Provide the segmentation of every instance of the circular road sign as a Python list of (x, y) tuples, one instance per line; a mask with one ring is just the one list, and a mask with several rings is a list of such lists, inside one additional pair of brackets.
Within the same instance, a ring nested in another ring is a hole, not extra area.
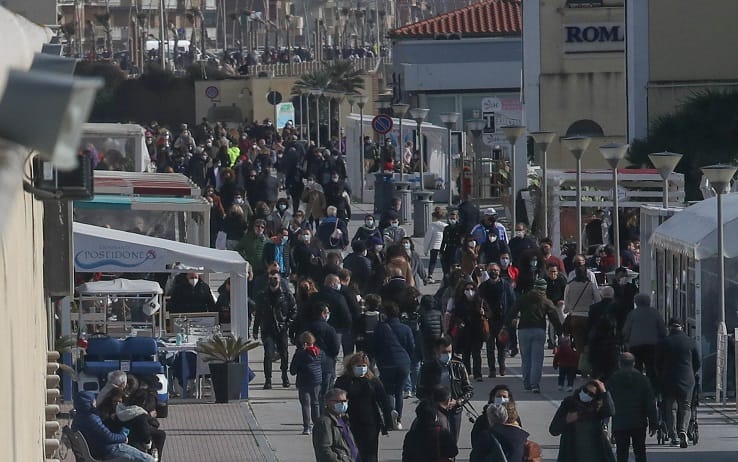
[(280, 104), (282, 101), (282, 95), (280, 92), (276, 91), (271, 91), (267, 93), (267, 100), (270, 104), (275, 105)]
[(373, 130), (377, 133), (382, 135), (386, 134), (390, 132), (393, 126), (393, 122), (392, 118), (385, 114), (381, 114), (374, 117), (371, 123)]

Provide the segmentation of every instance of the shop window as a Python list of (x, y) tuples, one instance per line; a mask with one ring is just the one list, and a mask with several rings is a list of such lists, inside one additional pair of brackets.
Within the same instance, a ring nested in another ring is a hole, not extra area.
[(594, 121), (587, 119), (583, 119), (577, 121), (570, 125), (566, 132), (566, 137), (573, 136), (580, 136), (599, 137), (603, 137), (604, 133), (602, 127)]

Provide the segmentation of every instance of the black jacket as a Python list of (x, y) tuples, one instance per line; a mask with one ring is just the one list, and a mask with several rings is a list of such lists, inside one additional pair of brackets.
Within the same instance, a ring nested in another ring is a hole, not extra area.
[(611, 423), (613, 431), (639, 429), (644, 429), (648, 426), (655, 429), (658, 424), (654, 393), (651, 387), (649, 379), (637, 370), (620, 370), (615, 372), (607, 381), (607, 387), (612, 397), (616, 411)]
[(197, 284), (193, 286), (189, 283), (185, 274), (180, 274), (175, 277), (174, 285), (168, 307), (168, 312), (175, 313), (209, 312), (215, 310), (215, 303), (209, 286), (203, 280), (198, 280)]
[(329, 324), (336, 329), (350, 329), (353, 325), (353, 318), (347, 302), (344, 296), (341, 292), (329, 287), (322, 287), (319, 292), (313, 295), (312, 306), (319, 302), (326, 303), (330, 309), (330, 315)]
[(319, 249), (308, 245), (303, 241), (298, 241), (293, 244), (291, 251), (293, 267), (292, 273), (301, 278), (306, 277), (310, 277), (314, 278), (321, 273), (322, 269), (321, 256)]
[(352, 275), (351, 280), (356, 283), (359, 288), (360, 293), (365, 294), (371, 277), (372, 268), (371, 261), (366, 257), (354, 252), (347, 255), (343, 262), (343, 267), (351, 271)]
[(325, 355), (326, 359), (331, 361), (331, 363), (335, 370), (335, 360), (338, 354), (339, 354), (340, 344), (337, 333), (334, 328), (321, 318), (311, 322), (306, 326), (306, 330), (310, 332), (315, 336), (317, 345)]
[[(282, 258), (282, 263), (280, 266), (280, 272), (282, 276), (290, 276), (293, 267), (291, 246), (289, 244), (285, 244), (282, 248), (283, 249)], [(273, 242), (267, 242), (263, 249), (262, 260), (266, 266), (272, 262), (276, 261), (277, 248), (278, 246)]]
[[(343, 249), (349, 244), (348, 231), (345, 222), (341, 219), (337, 219), (334, 217), (329, 217), (320, 222), (316, 231), (316, 235), (319, 240), (325, 249)], [(336, 231), (340, 231), (340, 237), (333, 237)]]
[(331, 181), (324, 186), (324, 193), (327, 206), (335, 206), (338, 212), (338, 216), (341, 218), (348, 218), (347, 212), (348, 204), (343, 194), (345, 192), (351, 193), (350, 188), (348, 188), (344, 182), (339, 180), (336, 184)]
[(389, 399), (382, 384), (377, 378), (355, 377), (343, 375), (336, 379), (335, 388), (346, 390), (349, 403), (348, 412), (350, 426), (356, 434), (370, 434), (370, 432), (379, 430), (384, 434), (392, 429), (390, 417), (392, 410)]
[(403, 441), (402, 458), (402, 462), (429, 462), (443, 460), (449, 460), (455, 457), (458, 453), (458, 448), (454, 437), (448, 429), (437, 423), (433, 424), (428, 424), (420, 421), (416, 418), (413, 422)]
[[(435, 388), (441, 385), (442, 368), (448, 367), (451, 385), (450, 390), (452, 398), (457, 401), (467, 401), (471, 399), (473, 395), (474, 389), (469, 380), (467, 371), (463, 363), (453, 358), (447, 365), (443, 365), (437, 360), (423, 362), (420, 370), (419, 379), (417, 387), (417, 397), (420, 399), (432, 399), (433, 391)], [(459, 407), (457, 411), (462, 411)]]
[(479, 285), (479, 296), (486, 302), (488, 309), (488, 314), (489, 320), (492, 325), (501, 327), (503, 323), (508, 310), (512, 307), (516, 300), (515, 293), (511, 285), (506, 281), (500, 278), (497, 282), (490, 279)]
[(439, 338), (443, 335), (443, 314), (436, 299), (432, 297), (423, 297), (421, 300), (419, 314), (419, 327), (422, 337), (425, 341), (430, 342)]
[(256, 310), (254, 318), (253, 333), (256, 338), (261, 329), (262, 336), (271, 336), (286, 333), (287, 329), (295, 317), (296, 313), (296, 303), (294, 298), (290, 292), (280, 289), (274, 292), (269, 287), (256, 296)]
[(657, 374), (660, 391), (673, 396), (683, 395), (690, 401), (695, 383), (695, 375), (702, 365), (695, 341), (680, 330), (671, 330), (668, 336), (657, 345), (655, 363), (657, 367)]
[(272, 204), (277, 202), (279, 184), (278, 179), (270, 175), (262, 174), (260, 178), (257, 179), (256, 186), (256, 197), (254, 197), (254, 201), (263, 201)]
[(510, 252), (510, 256), (512, 260), (513, 264), (518, 265), (520, 261), (522, 254), (525, 250), (535, 248), (537, 247), (536, 243), (534, 239), (527, 235), (524, 237), (515, 237), (510, 240), (508, 245)]
[(440, 251), (442, 259), (449, 264), (454, 260), (457, 249), (461, 246), (461, 239), (464, 235), (463, 229), (461, 225), (457, 223), (458, 224), (450, 224), (444, 228)]

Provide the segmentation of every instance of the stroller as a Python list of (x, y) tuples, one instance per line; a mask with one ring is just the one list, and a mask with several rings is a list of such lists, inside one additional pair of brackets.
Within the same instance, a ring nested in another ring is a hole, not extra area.
[(701, 384), (699, 375), (695, 375), (695, 385), (693, 389), (692, 397), (690, 405), (690, 418), (687, 429), (687, 438), (691, 441), (693, 445), (697, 445), (699, 441), (699, 427), (697, 417), (697, 410), (699, 403), (699, 398), (701, 390)]

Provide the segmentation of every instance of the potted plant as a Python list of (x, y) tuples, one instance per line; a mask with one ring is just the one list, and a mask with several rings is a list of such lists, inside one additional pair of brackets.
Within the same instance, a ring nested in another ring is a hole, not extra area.
[(216, 335), (203, 342), (199, 343), (196, 351), (203, 356), (203, 360), (209, 363), (212, 384), (216, 403), (226, 403), (230, 400), (239, 399), (242, 385), (246, 371), (244, 365), (238, 362), (241, 355), (259, 346), (260, 342), (227, 336)]

